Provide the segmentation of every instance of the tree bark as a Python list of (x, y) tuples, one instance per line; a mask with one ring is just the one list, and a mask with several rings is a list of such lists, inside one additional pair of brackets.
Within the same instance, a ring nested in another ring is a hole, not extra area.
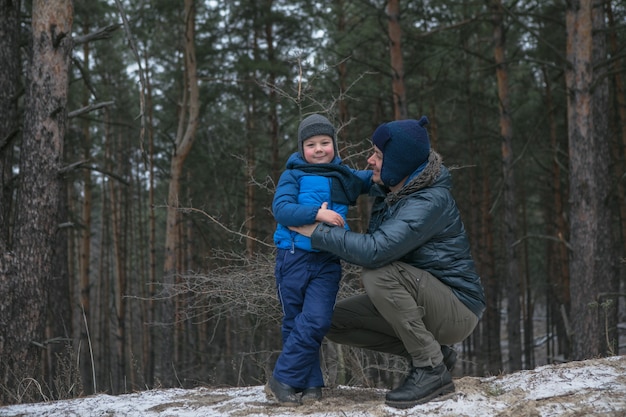
[[(87, 336), (88, 328), (91, 322), (90, 297), (90, 272), (92, 225), (92, 190), (91, 171), (87, 169), (83, 171), (82, 226), (79, 230), (80, 235), (79, 256), (79, 301), (82, 319), (78, 321), (79, 325), (78, 335), (80, 346), (86, 347), (90, 344)], [(80, 349), (80, 373), (85, 393), (90, 394), (95, 392), (92, 370), (94, 365), (91, 360), (89, 349)], [(91, 160), (91, 143), (90, 118), (81, 119), (83, 138), (82, 142), (83, 160)], [(90, 67), (90, 43), (86, 41), (83, 45), (84, 67), (86, 72)], [(89, 89), (84, 88), (82, 105), (85, 107), (89, 105)], [(83, 28), (83, 33), (88, 34), (91, 26), (86, 22)]]
[(552, 186), (546, 200), (546, 206), (548, 210), (546, 223), (548, 236), (553, 236), (557, 241), (548, 243), (547, 255), (548, 263), (547, 267), (549, 284), (546, 295), (547, 307), (551, 323), (547, 324), (550, 332), (554, 327), (557, 337), (558, 351), (552, 349), (551, 343), (547, 343), (548, 349), (547, 353), (548, 361), (553, 361), (558, 352), (567, 360), (570, 355), (570, 343), (568, 331), (561, 312), (563, 308), (568, 315), (570, 308), (568, 253), (567, 243), (569, 234), (567, 225), (565, 220), (564, 203), (567, 199), (567, 190), (563, 185), (563, 180), (561, 155), (566, 154), (566, 149), (563, 149), (557, 131), (557, 125), (550, 78), (544, 68), (543, 75), (545, 86), (545, 104), (548, 118), (552, 156)]
[(607, 346), (603, 323), (603, 303), (602, 294), (606, 287), (605, 283), (613, 280), (610, 219), (608, 203), (609, 181), (609, 157), (606, 138), (598, 135), (604, 121), (598, 118), (600, 109), (595, 110), (597, 105), (604, 107), (602, 94), (596, 95), (592, 89), (594, 81), (593, 0), (575, 0), (568, 2), (566, 13), (567, 43), (567, 57), (569, 65), (566, 70), (568, 129), (570, 164), (570, 235), (572, 251), (570, 255), (571, 293), (571, 321), (573, 325), (573, 359), (578, 360), (594, 357), (606, 353)]
[[(63, 162), (63, 139), (66, 131), (68, 82), (72, 39), (73, 6), (71, 0), (33, 0), (32, 19), (33, 53), (26, 100), (23, 141), (20, 156), (20, 183), (17, 204), (14, 251), (3, 254), (2, 261), (10, 264), (0, 266), (0, 273), (7, 274), (0, 277), (0, 350), (2, 357), (0, 364), (0, 385), (9, 388), (1, 390), (2, 402), (17, 392), (18, 385), (26, 378), (40, 380), (42, 374), (40, 368), (41, 348), (45, 346), (45, 327), (48, 290), (46, 286), (48, 278), (55, 275), (52, 265), (59, 223), (59, 212), (62, 181), (60, 174)], [(42, 399), (32, 386), (34, 391), (23, 393), (22, 401)]]
[[(271, 169), (270, 171), (272, 179), (277, 183), (281, 172), (281, 162), (279, 159), (279, 126), (278, 97), (276, 87), (277, 75), (272, 66), (269, 75), (269, 95), (268, 99), (270, 108), (269, 113), (269, 131), (271, 142)], [(274, 31), (272, 19), (266, 19), (265, 28), (265, 36), (267, 47), (268, 62), (273, 65), (276, 59), (274, 33)], [(273, 0), (267, 0), (267, 13), (271, 14), (272, 10)], [(249, 254), (252, 254), (254, 250), (254, 245), (249, 250)]]
[[(180, 227), (179, 201), (182, 173), (184, 162), (192, 148), (198, 124), (199, 104), (199, 93), (195, 47), (195, 6), (193, 0), (184, 0), (185, 15), (184, 57), (185, 61), (184, 80), (184, 90), (174, 151), (170, 165), (170, 180), (168, 194), (164, 271), (163, 282), (166, 293), (174, 285), (177, 272), (177, 262), (180, 246), (179, 225)], [(171, 386), (175, 385), (173, 360), (175, 351), (174, 331), (173, 324), (176, 319), (175, 300), (167, 296), (162, 305), (162, 334), (159, 364), (159, 371), (162, 383)]]
[(13, 174), (13, 168), (15, 156), (12, 145), (18, 136), (19, 129), (18, 114), (18, 100), (20, 65), (20, 33), (19, 10), (20, 0), (0, 1), (0, 26), (2, 30), (2, 36), (0, 36), (0, 253), (8, 250), (11, 246), (10, 226), (13, 203)]
[[(621, 70), (624, 66), (626, 61), (622, 58), (621, 60), (615, 60), (612, 66), (613, 80), (614, 78), (615, 101), (617, 105), (617, 109), (614, 122), (617, 140), (612, 142), (614, 147), (612, 151), (613, 156), (614, 176), (617, 180), (617, 206), (620, 222), (620, 232), (616, 239), (621, 242), (621, 252), (616, 255), (626, 260), (626, 178), (623, 176), (626, 171), (626, 165), (625, 161), (626, 153), (626, 93), (624, 80)], [(616, 30), (609, 31), (609, 45), (611, 57), (619, 55), (619, 48)], [(610, 28), (616, 28), (611, 2), (606, 2), (608, 22)], [(615, 354), (619, 353), (616, 349)]]
[(394, 116), (396, 120), (407, 119), (406, 91), (404, 81), (404, 74), (401, 39), (402, 33), (400, 23), (400, 11), (399, 0), (389, 0), (387, 6), (387, 14), (389, 18), (388, 34), (389, 34), (390, 51), (392, 78), (392, 88), (394, 104)]
[(503, 178), (504, 228), (503, 237), (505, 250), (506, 276), (507, 311), (508, 357), (508, 371), (520, 370), (522, 366), (522, 359), (520, 323), (520, 284), (519, 261), (514, 244), (516, 240), (517, 220), (516, 209), (513, 143), (513, 132), (508, 84), (508, 72), (505, 53), (504, 13), (501, 0), (493, 0), (492, 5), (494, 29), (493, 36), (495, 44), (494, 48), (500, 115), (500, 126)]
[[(125, 348), (127, 335), (126, 330), (126, 257), (124, 231), (128, 229), (124, 225), (123, 193), (116, 181), (108, 181), (106, 184), (110, 203), (112, 251), (114, 287), (114, 308), (115, 318), (114, 322), (115, 336), (115, 366), (111, 369), (113, 394), (119, 394), (124, 392), (124, 382), (126, 378), (126, 361)], [(121, 140), (118, 134), (113, 134), (107, 140), (114, 143), (108, 159), (112, 161), (122, 161)], [(122, 167), (128, 162), (121, 162)]]
[[(145, 322), (149, 326), (144, 326), (142, 346), (143, 344), (143, 367), (144, 377), (148, 386), (152, 386), (154, 379), (155, 357), (155, 332), (153, 324), (156, 317), (154, 295), (155, 297), (156, 270), (157, 266), (156, 253), (156, 212), (154, 207), (155, 199), (155, 162), (154, 125), (152, 97), (151, 72), (147, 70), (146, 85), (147, 131), (149, 146), (149, 153), (148, 157), (149, 163), (149, 233), (149, 265), (148, 282), (143, 287), (143, 294), (148, 301), (143, 302)], [(151, 68), (148, 64), (148, 57), (145, 57), (145, 68)]]
[(596, 277), (598, 283), (600, 315), (598, 324), (602, 339), (601, 354), (616, 355), (619, 347), (618, 315), (619, 270), (616, 262), (621, 253), (613, 243), (619, 236), (619, 232), (615, 231), (612, 223), (611, 202), (611, 196), (613, 192), (613, 180), (611, 176), (611, 166), (609, 120), (609, 79), (606, 65), (600, 65), (606, 63), (607, 51), (607, 35), (605, 6), (606, 0), (594, 0), (592, 8), (593, 36), (592, 57), (594, 66), (598, 68), (598, 73), (594, 70), (592, 90), (593, 110), (593, 135), (596, 142), (597, 164), (601, 164), (598, 175), (598, 188), (600, 200), (599, 225), (599, 230), (606, 238), (599, 240), (598, 248), (603, 254), (606, 263), (600, 267), (600, 272), (606, 272), (606, 275)]

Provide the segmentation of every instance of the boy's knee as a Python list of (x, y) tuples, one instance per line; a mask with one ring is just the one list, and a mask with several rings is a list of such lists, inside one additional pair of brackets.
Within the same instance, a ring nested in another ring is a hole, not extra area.
[(309, 314), (306, 319), (308, 330), (316, 338), (322, 337), (328, 332), (331, 327), (331, 323), (332, 317), (324, 315), (313, 314)]

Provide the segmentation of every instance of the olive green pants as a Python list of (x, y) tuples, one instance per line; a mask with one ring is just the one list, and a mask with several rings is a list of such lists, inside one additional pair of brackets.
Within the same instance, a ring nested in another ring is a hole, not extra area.
[(441, 345), (451, 345), (462, 341), (471, 334), (478, 322), (478, 318), (457, 298), (449, 287), (427, 272), (401, 262), (395, 262), (377, 269), (364, 269), (361, 277), (366, 294), (353, 296), (337, 302), (333, 316), (331, 328), (327, 336), (333, 342), (402, 356), (410, 360), (414, 367), (436, 366), (442, 362)]

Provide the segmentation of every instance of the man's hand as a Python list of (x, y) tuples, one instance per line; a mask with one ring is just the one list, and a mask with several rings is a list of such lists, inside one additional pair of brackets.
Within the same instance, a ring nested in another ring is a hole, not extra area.
[(328, 203), (324, 202), (318, 211), (315, 220), (319, 222), (323, 222), (328, 224), (337, 226), (344, 227), (344, 220), (342, 216), (336, 212), (328, 209)]
[(302, 226), (290, 226), (289, 229), (298, 233), (305, 236), (310, 237), (315, 229), (319, 223), (315, 223), (311, 224)]
[(327, 209), (329, 203), (324, 202), (318, 212), (316, 216), (316, 222), (312, 224), (300, 226), (289, 226), (289, 229), (307, 237), (310, 237), (319, 223), (322, 222), (329, 224), (336, 225), (342, 227), (344, 226), (344, 221), (343, 217), (334, 211)]

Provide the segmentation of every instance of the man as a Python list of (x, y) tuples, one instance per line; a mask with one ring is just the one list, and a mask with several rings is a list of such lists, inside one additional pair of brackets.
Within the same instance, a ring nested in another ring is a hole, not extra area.
[(403, 384), (386, 394), (386, 404), (398, 408), (409, 408), (455, 390), (450, 371), (457, 355), (448, 346), (462, 341), (473, 332), (485, 308), (484, 292), (471, 255), (469, 241), (451, 190), (451, 177), (439, 154), (432, 150), (425, 126), (429, 120), (424, 116), (419, 120), (400, 120), (379, 125), (372, 137), (375, 152), (367, 159), (373, 170), (373, 185), (371, 193), (375, 196), (368, 232), (364, 234), (348, 231), (322, 222), (292, 229), (311, 238), (312, 247), (332, 253), (351, 263), (363, 266), (362, 281), (366, 294), (351, 297), (337, 302), (328, 338), (334, 342), (403, 356), (409, 361), (410, 370)]

